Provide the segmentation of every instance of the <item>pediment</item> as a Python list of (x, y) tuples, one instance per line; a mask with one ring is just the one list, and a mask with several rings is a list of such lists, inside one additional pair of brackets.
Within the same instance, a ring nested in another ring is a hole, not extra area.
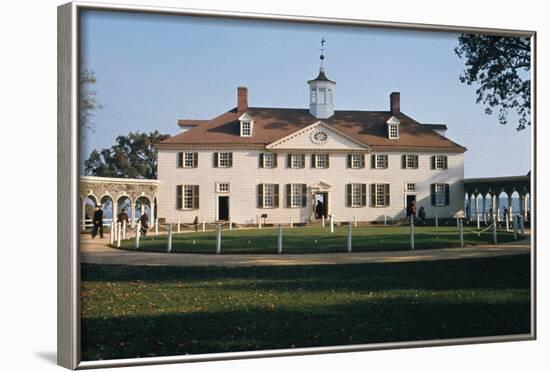
[(266, 146), (268, 149), (301, 150), (367, 150), (367, 145), (330, 126), (322, 121), (318, 121), (302, 129), (272, 143)]

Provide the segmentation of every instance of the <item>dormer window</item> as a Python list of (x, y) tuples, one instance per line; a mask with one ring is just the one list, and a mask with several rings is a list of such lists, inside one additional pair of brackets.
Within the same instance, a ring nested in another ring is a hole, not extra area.
[(398, 139), (399, 137), (399, 127), (400, 121), (394, 116), (393, 116), (385, 123), (387, 123), (388, 131), (388, 138), (391, 139)]
[(395, 139), (399, 138), (399, 134), (398, 125), (393, 124), (389, 126), (389, 138), (391, 139)]
[(246, 113), (245, 113), (239, 117), (240, 125), (240, 136), (243, 137), (248, 137), (252, 136), (253, 126), (253, 122), (251, 117)]

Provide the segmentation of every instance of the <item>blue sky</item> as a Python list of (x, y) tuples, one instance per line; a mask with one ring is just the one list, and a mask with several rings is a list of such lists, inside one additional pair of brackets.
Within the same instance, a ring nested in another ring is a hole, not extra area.
[(499, 124), (497, 116), (484, 114), (484, 106), (476, 104), (475, 87), (458, 82), (465, 65), (453, 52), (458, 34), (338, 26), (159, 15), (130, 14), (111, 12), (84, 11), (81, 24), (81, 57), (96, 74), (98, 80), (95, 89), (104, 108), (96, 114), (93, 132), (84, 131), (81, 156), (84, 160), (92, 150), (111, 146), (118, 135), (138, 130), (147, 132), (157, 129), (162, 133), (174, 134), (178, 132), (177, 119), (209, 119), (236, 106), (236, 87), (243, 84), (249, 88), (249, 105), (254, 106), (308, 108), (308, 81), (318, 74), (320, 39), (326, 37), (325, 67), (328, 77), (337, 82), (334, 99), (336, 110), (389, 110), (389, 93), (400, 91), (402, 111), (422, 123), (445, 123), (448, 127), (448, 137), (468, 148), (465, 157), (465, 176), (472, 177), (525, 174), (530, 168), (530, 129), (517, 133), (514, 121), (505, 126)]

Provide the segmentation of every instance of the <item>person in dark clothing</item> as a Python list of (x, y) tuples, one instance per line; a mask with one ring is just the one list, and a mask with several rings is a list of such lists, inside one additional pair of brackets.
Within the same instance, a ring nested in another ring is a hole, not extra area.
[(140, 217), (141, 228), (141, 232), (142, 236), (146, 236), (149, 226), (148, 221), (149, 223), (149, 219), (146, 213), (143, 213)]
[(324, 215), (324, 206), (322, 201), (318, 201), (316, 207), (316, 212), (315, 210), (316, 216), (316, 218), (319, 219)]
[(423, 225), (426, 217), (425, 210), (423, 206), (421, 206), (418, 212), (418, 217), (421, 221)]
[(118, 214), (117, 218), (119, 223), (120, 222), (122, 224), (126, 223), (127, 226), (128, 224), (129, 218), (127, 213), (125, 209), (124, 209)]
[(101, 208), (101, 205), (97, 205), (95, 211), (93, 215), (93, 221), (92, 238), (93, 240), (98, 233), (99, 230), (99, 232), (100, 238), (103, 239), (103, 212)]

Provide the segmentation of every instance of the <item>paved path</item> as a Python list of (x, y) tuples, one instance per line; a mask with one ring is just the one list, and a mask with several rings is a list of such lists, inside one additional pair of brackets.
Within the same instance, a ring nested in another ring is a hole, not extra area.
[(108, 247), (108, 239), (97, 240), (91, 240), (88, 235), (81, 235), (81, 263), (132, 265), (141, 266), (145, 265), (158, 266), (249, 266), (272, 265), (305, 265), (359, 263), (406, 262), (489, 257), (530, 253), (530, 239), (498, 245), (483, 245), (461, 248), (447, 248), (431, 250), (380, 252), (337, 253), (319, 254), (228, 254), (216, 255), (212, 254), (156, 253), (115, 249)]

